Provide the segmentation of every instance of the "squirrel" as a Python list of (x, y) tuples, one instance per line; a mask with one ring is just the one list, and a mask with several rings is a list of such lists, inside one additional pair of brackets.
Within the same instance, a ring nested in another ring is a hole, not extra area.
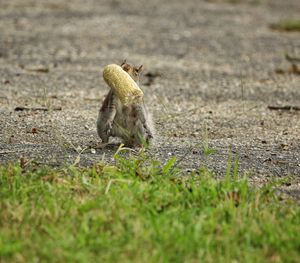
[[(109, 137), (118, 137), (122, 139), (125, 146), (132, 147), (141, 147), (148, 144), (153, 137), (153, 131), (151, 118), (145, 106), (144, 100), (128, 105), (123, 105), (119, 98), (114, 94), (113, 90), (110, 90), (107, 95), (99, 111), (97, 122), (97, 132), (103, 143), (107, 144), (109, 140)], [(133, 80), (138, 84), (140, 75), (144, 68), (143, 65), (136, 67), (129, 64), (124, 61), (120, 66), (124, 71), (128, 73)]]

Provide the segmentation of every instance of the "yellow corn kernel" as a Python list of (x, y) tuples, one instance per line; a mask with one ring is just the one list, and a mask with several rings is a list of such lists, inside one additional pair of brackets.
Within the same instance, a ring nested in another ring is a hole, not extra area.
[(127, 105), (141, 101), (143, 97), (143, 93), (142, 91), (137, 84), (130, 76), (130, 75), (119, 66), (115, 64), (110, 64), (105, 67), (103, 71), (103, 77), (105, 81), (124, 105)]

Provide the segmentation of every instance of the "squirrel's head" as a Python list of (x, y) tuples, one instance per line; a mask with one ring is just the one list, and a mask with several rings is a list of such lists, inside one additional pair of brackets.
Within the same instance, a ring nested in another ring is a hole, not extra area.
[(135, 67), (125, 62), (127, 61), (125, 59), (121, 65), (122, 69), (128, 73), (132, 78), (134, 81), (138, 82), (139, 80), (140, 73), (142, 72), (144, 68), (143, 65), (138, 66), (140, 67)]

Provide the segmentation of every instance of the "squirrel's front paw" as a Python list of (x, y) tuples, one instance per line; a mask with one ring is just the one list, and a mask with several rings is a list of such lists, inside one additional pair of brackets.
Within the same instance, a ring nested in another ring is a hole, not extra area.
[(105, 126), (106, 134), (109, 135), (111, 134), (112, 128), (112, 124), (109, 120), (108, 122), (106, 122)]
[(149, 140), (153, 139), (153, 136), (150, 130), (148, 129), (146, 129), (146, 137), (145, 135), (146, 139), (147, 143)]

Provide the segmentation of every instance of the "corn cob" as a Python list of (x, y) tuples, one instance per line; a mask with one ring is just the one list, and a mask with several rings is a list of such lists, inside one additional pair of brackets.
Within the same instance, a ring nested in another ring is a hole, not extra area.
[(130, 75), (119, 66), (115, 64), (110, 64), (105, 67), (103, 71), (103, 77), (105, 81), (124, 105), (127, 105), (140, 102), (141, 101), (143, 97), (143, 93), (142, 91), (137, 84), (130, 76)]

